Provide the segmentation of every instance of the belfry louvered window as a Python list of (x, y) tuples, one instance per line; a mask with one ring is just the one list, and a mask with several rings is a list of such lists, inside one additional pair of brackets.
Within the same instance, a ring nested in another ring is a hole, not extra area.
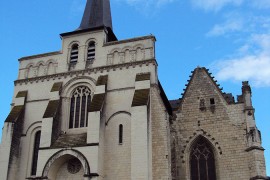
[(191, 180), (216, 180), (216, 176), (215, 161), (214, 153), (209, 142), (204, 138), (203, 137), (199, 137), (195, 142), (192, 147), (190, 157), (190, 164)]
[(91, 41), (88, 45), (87, 56), (87, 60), (90, 61), (94, 60), (95, 58), (95, 42)]
[(32, 166), (31, 171), (31, 175), (36, 175), (37, 168), (38, 158), (39, 147), (40, 143), (41, 131), (37, 131), (35, 135), (34, 143), (33, 148)]
[(85, 86), (80, 86), (76, 88), (72, 95), (70, 103), (70, 114), (69, 129), (74, 128), (87, 127), (87, 122), (91, 99), (91, 92), (89, 88)]
[(79, 51), (78, 44), (74, 44), (71, 49), (70, 58), (70, 63), (74, 63), (78, 61), (78, 55)]

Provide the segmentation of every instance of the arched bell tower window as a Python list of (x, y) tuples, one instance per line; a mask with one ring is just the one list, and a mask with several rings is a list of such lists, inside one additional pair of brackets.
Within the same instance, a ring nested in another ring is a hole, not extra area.
[(87, 60), (90, 61), (94, 60), (95, 58), (95, 42), (91, 41), (88, 45), (87, 56)]
[(78, 44), (73, 44), (75, 45), (72, 45), (70, 56), (70, 63), (76, 63), (78, 61), (78, 57), (79, 49)]
[(70, 129), (74, 128), (87, 127), (88, 112), (89, 112), (91, 97), (91, 92), (89, 88), (85, 86), (78, 86), (74, 91), (71, 98), (70, 105), (70, 116), (69, 127)]
[(38, 159), (38, 155), (40, 143), (41, 131), (37, 131), (35, 135), (34, 143), (33, 148), (32, 166), (31, 171), (31, 175), (36, 175), (37, 167)]
[(203, 137), (199, 137), (194, 143), (191, 149), (190, 156), (190, 170), (191, 180), (216, 180), (216, 174), (215, 159), (213, 150), (211, 144)]

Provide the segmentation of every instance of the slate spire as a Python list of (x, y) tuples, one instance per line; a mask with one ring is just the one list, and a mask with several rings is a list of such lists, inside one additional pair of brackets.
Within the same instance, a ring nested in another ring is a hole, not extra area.
[(112, 29), (112, 22), (110, 4), (110, 0), (87, 0), (87, 2), (82, 20), (79, 28), (78, 29), (78, 30), (82, 30), (86, 29), (93, 28), (105, 27), (110, 29), (111, 31)]

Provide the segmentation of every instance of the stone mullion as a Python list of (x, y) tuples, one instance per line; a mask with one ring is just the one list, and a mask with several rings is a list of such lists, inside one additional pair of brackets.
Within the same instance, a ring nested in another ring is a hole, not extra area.
[(75, 100), (74, 104), (74, 108), (73, 121), (73, 127), (71, 128), (75, 128), (76, 114), (77, 100), (77, 96), (74, 96)]
[(87, 113), (89, 112), (87, 112), (88, 98), (89, 95), (86, 95), (85, 108), (85, 116), (84, 127), (86, 127), (86, 121), (88, 120), (87, 117)]
[(198, 180), (200, 180), (201, 176), (200, 178), (200, 165), (199, 161), (200, 163), (200, 158), (197, 158), (197, 166), (198, 176)]
[(82, 98), (83, 94), (80, 94), (80, 104), (79, 109), (80, 107), (79, 114), (79, 118), (78, 127), (80, 127), (81, 122), (81, 118), (82, 104)]
[(209, 180), (209, 176), (208, 167), (208, 160), (205, 156), (206, 163), (205, 161), (206, 165), (206, 170), (207, 180)]

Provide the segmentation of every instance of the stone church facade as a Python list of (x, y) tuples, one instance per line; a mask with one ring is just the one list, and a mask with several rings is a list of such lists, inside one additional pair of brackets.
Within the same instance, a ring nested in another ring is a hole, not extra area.
[(206, 68), (199, 67), (194, 70), (184, 93), (181, 99), (169, 101), (158, 79), (155, 52), (155, 36), (147, 36), (123, 40), (118, 40), (113, 32), (109, 0), (88, 0), (80, 27), (74, 31), (61, 34), (63, 48), (59, 51), (19, 58), (19, 74), (15, 84), (14, 94), (12, 102), (11, 112), (5, 120), (0, 148), (0, 180), (9, 180), (38, 179), (62, 180), (82, 179), (117, 180), (151, 180), (248, 180), (267, 179), (265, 169), (264, 150), (261, 144), (260, 132), (256, 127), (251, 97), (251, 89), (248, 82), (243, 82), (242, 93), (235, 101), (232, 95), (224, 93)]

